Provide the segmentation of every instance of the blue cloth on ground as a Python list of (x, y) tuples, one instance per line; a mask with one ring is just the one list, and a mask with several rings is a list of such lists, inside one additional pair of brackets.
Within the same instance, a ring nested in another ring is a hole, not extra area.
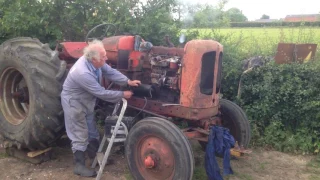
[(215, 158), (216, 154), (221, 155), (223, 155), (223, 173), (224, 175), (233, 174), (233, 172), (230, 163), (230, 148), (234, 146), (235, 142), (234, 138), (233, 137), (230, 133), (228, 129), (218, 126), (213, 126), (211, 128), (207, 146), (206, 145), (205, 166), (206, 172), (209, 180), (223, 180), (223, 178), (220, 173), (220, 169), (217, 162)]

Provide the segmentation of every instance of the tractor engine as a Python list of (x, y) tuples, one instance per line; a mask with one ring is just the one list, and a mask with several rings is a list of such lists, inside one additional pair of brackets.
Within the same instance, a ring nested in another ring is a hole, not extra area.
[(179, 67), (181, 67), (181, 57), (175, 56), (170, 57), (170, 56), (166, 57), (162, 57), (159, 55), (155, 56), (151, 56), (150, 60), (151, 68), (151, 83), (163, 88), (168, 88), (172, 90), (178, 91), (179, 89), (178, 78), (179, 80)]
[(180, 86), (181, 63), (183, 55), (183, 48), (171, 48), (156, 46), (152, 46), (152, 44), (143, 40), (138, 36), (118, 36), (114, 37), (106, 38), (103, 41), (107, 53), (108, 59), (107, 63), (113, 67), (119, 70), (131, 79), (136, 79), (141, 81), (143, 85), (136, 88), (131, 89), (136, 97), (145, 97), (160, 100), (167, 103), (179, 103), (180, 97)]
[[(180, 90), (179, 83), (181, 68), (181, 57), (177, 56), (163, 55), (153, 54), (149, 54), (148, 58), (146, 63), (150, 63), (150, 69), (145, 69), (142, 77), (138, 79), (143, 79), (142, 84), (147, 84), (150, 86), (147, 86), (149, 89), (146, 94), (139, 93), (139, 88), (133, 89), (135, 96), (142, 96), (151, 95), (148, 97), (155, 99), (161, 100), (165, 102), (175, 103), (179, 103), (179, 98)], [(142, 85), (141, 88), (146, 87), (146, 85)]]

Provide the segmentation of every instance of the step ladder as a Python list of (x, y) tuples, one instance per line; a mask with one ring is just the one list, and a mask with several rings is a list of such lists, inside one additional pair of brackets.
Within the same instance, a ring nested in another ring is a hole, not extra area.
[[(120, 126), (124, 127), (123, 128), (123, 129), (119, 131), (123, 131), (126, 136), (128, 133), (128, 131), (126, 127), (122, 121), (123, 117), (127, 107), (127, 100), (123, 98), (122, 99), (122, 107), (119, 116), (116, 115), (117, 112), (119, 107), (120, 107), (120, 102), (116, 104), (111, 117), (113, 118), (117, 118), (117, 121), (115, 126), (112, 132), (112, 134), (111, 138), (109, 138), (106, 136), (106, 132), (105, 132), (102, 140), (99, 146), (98, 151), (93, 163), (92, 164), (91, 168), (95, 168), (98, 161), (100, 167), (97, 175), (96, 180), (100, 180), (105, 166), (107, 162), (110, 152), (114, 142), (124, 142), (126, 138), (116, 138), (116, 136), (118, 132)], [(106, 142), (107, 141), (109, 142), (105, 153), (102, 152), (102, 150)], [(107, 116), (106, 120), (108, 118)]]

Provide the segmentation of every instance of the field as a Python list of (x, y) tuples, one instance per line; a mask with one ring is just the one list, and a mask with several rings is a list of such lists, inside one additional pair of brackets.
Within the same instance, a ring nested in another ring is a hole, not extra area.
[[(188, 34), (196, 34), (197, 38), (206, 39), (208, 38), (217, 40), (223, 44), (227, 44), (231, 45), (236, 46), (237, 50), (244, 56), (248, 57), (256, 55), (273, 55), (276, 51), (277, 45), (279, 42), (290, 43), (309, 43), (320, 44), (320, 28), (307, 27), (301, 26), (302, 27), (289, 28), (291, 27), (275, 28), (229, 28), (207, 29), (196, 29), (182, 30)], [(317, 55), (320, 55), (318, 46)]]

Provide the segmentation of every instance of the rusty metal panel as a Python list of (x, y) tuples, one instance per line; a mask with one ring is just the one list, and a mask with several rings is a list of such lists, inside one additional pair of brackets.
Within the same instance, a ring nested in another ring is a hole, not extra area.
[(295, 44), (285, 43), (279, 43), (278, 45), (277, 52), (275, 58), (276, 63), (279, 64), (284, 64), (293, 62), (293, 52)]
[(302, 63), (314, 60), (317, 47), (317, 44), (297, 44), (296, 47), (296, 52), (297, 52), (295, 57), (296, 61)]
[(275, 62), (278, 64), (285, 64), (295, 62), (304, 63), (302, 62), (307, 62), (313, 60), (314, 60), (315, 55), (317, 46), (317, 44), (304, 44), (284, 43), (279, 43), (278, 45), (277, 52), (275, 58)]
[(160, 46), (154, 46), (153, 48), (152, 46), (151, 53), (154, 54), (164, 54), (170, 56), (181, 56), (181, 58), (184, 54), (184, 49), (182, 48), (171, 48)]
[(63, 58), (64, 59), (70, 59), (70, 57), (74, 59), (76, 59), (80, 58), (83, 54), (83, 49), (87, 46), (86, 42), (64, 42), (59, 44), (63, 45), (62, 46), (62, 51), (59, 56)]
[(129, 59), (129, 55), (132, 50), (133, 52), (134, 36), (114, 36), (112, 37), (104, 38), (102, 42), (103, 42), (107, 55), (108, 58), (107, 63), (110, 63), (114, 65), (117, 65), (117, 68), (122, 69), (128, 69)]
[[(187, 43), (185, 47), (185, 54), (183, 58), (182, 65), (181, 87), (180, 98), (180, 102), (181, 106), (187, 107), (198, 108), (210, 108), (214, 106), (218, 106), (219, 98), (217, 93), (215, 92), (216, 90), (217, 77), (219, 63), (218, 61), (220, 53), (223, 51), (223, 46), (216, 41), (208, 40), (192, 40)], [(211, 53), (214, 52), (215, 56), (211, 58), (215, 62), (212, 68), (214, 72), (213, 85), (212, 93), (210, 95), (201, 93), (200, 89), (202, 65), (203, 58), (206, 53)]]
[(152, 100), (147, 100), (147, 104), (145, 106), (145, 100), (140, 98), (135, 97), (131, 97), (133, 98), (128, 99), (128, 104), (135, 107), (139, 108), (156, 113), (160, 115), (184, 118), (190, 120), (199, 120), (209, 118), (218, 114), (218, 106), (207, 108), (190, 108), (181, 106), (178, 104), (172, 104), (174, 105), (169, 104), (165, 104), (158, 101)]
[(134, 49), (134, 43), (135, 39), (134, 36), (123, 36), (123, 37), (119, 39), (118, 49), (124, 50), (128, 50), (133, 51)]
[(108, 64), (111, 63), (113, 65), (117, 65), (118, 61), (118, 43), (120, 38), (122, 38), (122, 36), (115, 36), (113, 37), (109, 37), (102, 40), (102, 41), (104, 45), (105, 51), (106, 49), (106, 54), (108, 58), (107, 62)]
[(118, 51), (118, 43), (121, 38), (125, 36), (114, 36), (112, 37), (104, 38), (102, 41), (107, 52), (108, 51)]
[(143, 64), (143, 60), (142, 60), (144, 57), (143, 53), (138, 51), (131, 51), (129, 57), (129, 70), (136, 71), (141, 71), (142, 69)]

